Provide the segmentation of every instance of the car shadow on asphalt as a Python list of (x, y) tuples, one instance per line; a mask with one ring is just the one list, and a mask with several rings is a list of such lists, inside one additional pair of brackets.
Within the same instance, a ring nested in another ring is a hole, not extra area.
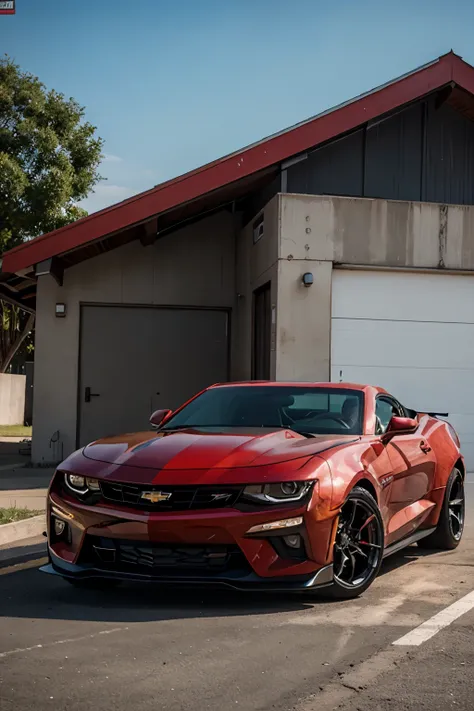
[[(59, 578), (41, 574), (37, 569), (31, 569), (0, 577), (1, 598), (0, 617), (10, 617), (58, 620), (62, 619), (122, 623), (215, 617), (226, 617), (271, 614), (309, 610), (320, 603), (349, 604), (345, 602), (331, 600), (324, 590), (301, 593), (267, 593), (253, 592), (245, 593), (224, 589), (220, 590), (196, 589), (168, 589), (152, 584), (126, 584), (108, 591), (75, 589)], [(433, 555), (437, 551), (427, 551), (413, 546), (388, 558), (383, 564), (379, 575), (385, 575), (422, 557)]]
[(168, 589), (152, 584), (127, 583), (109, 590), (98, 590), (76, 589), (58, 577), (43, 575), (35, 568), (0, 577), (0, 617), (63, 620), (80, 620), (123, 623), (214, 617), (225, 617), (274, 614), (281, 612), (297, 612), (312, 608), (315, 601), (314, 595), (252, 592), (246, 593), (225, 589)]
[(432, 558), (436, 555), (436, 559), (440, 559), (444, 557), (451, 557), (453, 553), (452, 551), (442, 551), (434, 549), (424, 549), (416, 545), (412, 545), (392, 555), (383, 561), (379, 574), (379, 577), (395, 571), (397, 569), (422, 559)]

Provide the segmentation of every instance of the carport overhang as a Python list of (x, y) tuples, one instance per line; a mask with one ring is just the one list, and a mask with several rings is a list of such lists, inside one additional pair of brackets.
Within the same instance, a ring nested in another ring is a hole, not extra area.
[[(115, 221), (114, 211), (120, 209), (125, 203), (120, 203), (54, 232), (43, 235), (4, 254), (1, 261), (0, 284), (0, 299), (34, 313), (36, 306), (36, 284), (39, 276), (49, 275), (62, 285), (65, 271), (79, 263), (115, 249), (133, 241), (139, 241), (144, 248), (152, 245), (159, 239), (186, 225), (220, 210), (239, 212), (244, 216), (251, 213), (252, 206), (247, 199), (248, 195), (265, 188), (277, 178), (279, 171), (278, 167), (270, 167), (190, 201), (181, 203), (170, 209), (141, 219), (120, 229), (102, 234), (94, 239), (83, 240), (76, 246), (70, 246), (72, 237), (77, 238), (73, 228), (85, 228), (94, 227), (94, 218), (110, 216)], [(54, 237), (62, 242), (52, 247), (49, 238)], [(125, 201), (127, 207), (133, 208), (133, 201), (143, 196), (139, 195), (131, 201)]]
[[(35, 310), (36, 281), (38, 276), (48, 274), (61, 285), (65, 269), (138, 239), (145, 248), (161, 237), (204, 215), (223, 209), (247, 213), (252, 204), (246, 200), (248, 196), (271, 185), (285, 169), (285, 165), (296, 157), (305, 158), (308, 152), (435, 92), (440, 103), (447, 103), (474, 121), (474, 68), (451, 52), (438, 59), (368, 93), (243, 149), (69, 225), (20, 245), (3, 255), (0, 283), (0, 297), (29, 311)], [(275, 192), (285, 192), (284, 179), (276, 187)]]

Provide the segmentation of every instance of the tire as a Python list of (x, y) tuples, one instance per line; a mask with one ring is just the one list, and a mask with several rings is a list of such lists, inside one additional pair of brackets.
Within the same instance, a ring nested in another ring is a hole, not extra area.
[(84, 579), (79, 579), (63, 578), (63, 580), (75, 588), (85, 590), (106, 590), (114, 588), (120, 585), (122, 581), (111, 579), (102, 578)]
[[(384, 543), (384, 527), (381, 515), (376, 500), (367, 490), (357, 486), (349, 493), (341, 510), (333, 553), (334, 565), (334, 581), (330, 588), (324, 589), (332, 599), (349, 599), (357, 597), (369, 588), (379, 572), (383, 557)], [(353, 581), (349, 582), (349, 566), (355, 572)], [(354, 532), (361, 527), (358, 536), (347, 532)], [(347, 543), (351, 538), (355, 538), (355, 544)], [(361, 570), (357, 575), (357, 565)], [(357, 547), (361, 552), (354, 553)], [(350, 525), (351, 517), (354, 525)], [(354, 568), (354, 558), (357, 561)]]
[(464, 481), (461, 472), (455, 468), (451, 473), (448, 480), (437, 526), (435, 531), (427, 537), (417, 543), (422, 548), (444, 550), (454, 550), (460, 543), (464, 529), (465, 511)]

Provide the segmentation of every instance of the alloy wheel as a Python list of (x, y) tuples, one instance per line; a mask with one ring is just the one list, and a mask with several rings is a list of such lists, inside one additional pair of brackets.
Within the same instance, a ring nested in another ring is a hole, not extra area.
[(383, 530), (378, 519), (369, 503), (362, 498), (352, 497), (346, 501), (342, 508), (339, 520), (334, 549), (334, 576), (337, 582), (344, 587), (353, 588), (361, 587), (372, 577), (374, 569), (379, 565), (383, 550)]
[(464, 524), (465, 499), (464, 494), (464, 484), (460, 474), (456, 472), (456, 475), (452, 482), (452, 483), (449, 493), (448, 505), (449, 525), (452, 536), (456, 541), (460, 540), (463, 532)]

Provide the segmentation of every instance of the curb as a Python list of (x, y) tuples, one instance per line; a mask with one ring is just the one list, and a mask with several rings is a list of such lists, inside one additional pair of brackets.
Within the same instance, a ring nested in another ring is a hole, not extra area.
[(16, 522), (0, 525), (0, 545), (4, 545), (25, 539), (36, 537), (42, 534), (46, 527), (45, 514), (33, 517)]

